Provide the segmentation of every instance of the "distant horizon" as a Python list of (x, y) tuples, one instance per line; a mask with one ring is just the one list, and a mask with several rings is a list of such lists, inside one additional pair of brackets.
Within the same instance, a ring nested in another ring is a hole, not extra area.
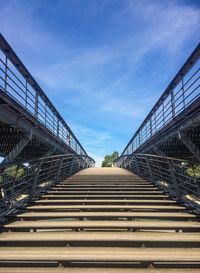
[(1, 32), (47, 95), (75, 134), (86, 151), (97, 162), (96, 166), (100, 166), (105, 155), (111, 154), (116, 150), (120, 154), (137, 129), (160, 96), (199, 42), (200, 8), (200, 1), (173, 0), (169, 1), (150, 0), (132, 1), (103, 0), (67, 1), (61, 0), (53, 2), (46, 0), (41, 1), (37, 0), (10, 0), (6, 1), (0, 0), (1, 8)]

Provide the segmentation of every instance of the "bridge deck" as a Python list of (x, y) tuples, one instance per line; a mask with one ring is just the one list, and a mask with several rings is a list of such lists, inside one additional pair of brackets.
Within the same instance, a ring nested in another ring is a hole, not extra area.
[(190, 208), (180, 204), (159, 190), (149, 182), (143, 180), (130, 172), (118, 168), (104, 169), (92, 168), (80, 172), (47, 192), (39, 199), (27, 207), (8, 217), (8, 222), (1, 226), (2, 230), (0, 237), (0, 271), (5, 273), (24, 272), (49, 272), (84, 273), (89, 272), (103, 273), (122, 272), (147, 273), (152, 272), (157, 273), (182, 272), (195, 273), (200, 272), (200, 228), (199, 217)]

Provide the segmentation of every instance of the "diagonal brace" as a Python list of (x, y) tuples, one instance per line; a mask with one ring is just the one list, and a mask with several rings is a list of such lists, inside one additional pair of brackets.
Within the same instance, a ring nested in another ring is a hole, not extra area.
[(28, 136), (25, 135), (15, 146), (10, 152), (4, 159), (1, 163), (2, 164), (4, 164), (9, 163), (14, 161), (14, 160), (20, 153), (26, 145), (27, 145), (31, 138), (32, 137)]
[(186, 146), (195, 157), (200, 161), (200, 150), (191, 139), (187, 136), (186, 132), (180, 131), (179, 132), (179, 137)]

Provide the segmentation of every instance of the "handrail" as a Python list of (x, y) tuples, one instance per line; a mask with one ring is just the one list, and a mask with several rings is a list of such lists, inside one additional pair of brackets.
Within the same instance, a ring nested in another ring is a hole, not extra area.
[[(162, 188), (171, 195), (175, 197), (179, 200), (186, 202), (190, 202), (192, 201), (187, 199), (189, 195), (193, 199), (200, 199), (200, 175), (195, 169), (195, 165), (185, 160), (181, 160), (163, 156), (148, 154), (134, 154), (130, 155), (125, 155), (118, 157), (115, 161), (115, 165), (129, 170), (137, 174), (142, 177), (151, 181), (158, 186)], [(200, 209), (200, 204), (196, 203), (191, 204), (199, 209)]]
[(157, 133), (166, 126), (170, 122), (176, 119), (177, 116), (190, 107), (200, 98), (200, 44), (198, 44), (191, 55), (168, 86), (145, 119), (135, 133), (123, 151), (121, 155), (131, 154), (136, 151), (143, 144), (148, 141)]
[(6, 215), (20, 206), (24, 206), (27, 202), (32, 200), (36, 198), (46, 191), (49, 187), (67, 178), (73, 174), (81, 170), (86, 168), (93, 167), (95, 163), (93, 159), (85, 155), (69, 154), (63, 155), (58, 155), (40, 158), (39, 160), (35, 161), (23, 162), (3, 164), (1, 167), (0, 174), (0, 220), (3, 220)]
[[(57, 154), (59, 155), (54, 155), (38, 158), (37, 157), (37, 161), (48, 159), (55, 158), (55, 157), (57, 158), (70, 157), (74, 157), (78, 158), (80, 157), (84, 159), (84, 158), (88, 158), (93, 164), (95, 164), (95, 160), (87, 155), (71, 154)], [(1, 170), (6, 168), (17, 164), (18, 165), (26, 164), (27, 162), (26, 162), (23, 160), (20, 161), (7, 163), (1, 163), (0, 167), (0, 171)], [(30, 165), (36, 162), (36, 160), (34, 159), (32, 160), (28, 160), (28, 162), (29, 166)]]
[(79, 154), (83, 154), (88, 155), (78, 140), (62, 117), (41, 88), (13, 50), (2, 35), (0, 33), (0, 89), (3, 91), (18, 103), (48, 129), (55, 137), (60, 139), (66, 146), (71, 148), (75, 153)]

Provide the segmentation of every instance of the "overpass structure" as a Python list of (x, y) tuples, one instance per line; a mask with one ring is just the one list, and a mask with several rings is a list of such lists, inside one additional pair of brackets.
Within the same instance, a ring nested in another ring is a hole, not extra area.
[(200, 177), (199, 173), (200, 93), (199, 81), (200, 63), (199, 57), (200, 49), (199, 44), (185, 63), (128, 144), (120, 157), (116, 160), (114, 168), (94, 168), (95, 161), (90, 158), (78, 140), (34, 79), (2, 36), (0, 36), (0, 154), (5, 159), (0, 165), (0, 272), (5, 273), (43, 273), (47, 272), (64, 273), (119, 273), (200, 273)]
[(62, 154), (71, 153), (83, 155), (88, 155), (74, 134), (46, 95), (33, 77), (2, 35), (0, 35), (0, 156), (4, 157), (4, 163), (8, 163), (14, 161), (37, 159), (41, 157), (56, 154)]
[(200, 137), (199, 139), (200, 131), (200, 43), (198, 45), (163, 93), (152, 109), (133, 136), (122, 153), (122, 155), (128, 155), (138, 153), (155, 154), (177, 158), (193, 160), (194, 161), (200, 161)]

